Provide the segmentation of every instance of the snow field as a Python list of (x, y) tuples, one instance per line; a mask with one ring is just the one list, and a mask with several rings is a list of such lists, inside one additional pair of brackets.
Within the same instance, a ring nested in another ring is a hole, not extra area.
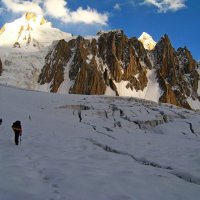
[[(16, 198), (34, 200), (71, 200), (75, 199), (82, 200), (90, 199), (105, 200), (119, 200), (123, 199), (138, 200), (153, 200), (157, 199), (168, 200), (198, 200), (200, 193), (200, 178), (199, 174), (200, 150), (199, 113), (178, 108), (174, 106), (158, 104), (148, 101), (131, 98), (96, 96), (86, 96), (54, 94), (22, 90), (0, 85), (0, 116), (3, 120), (0, 130), (0, 158), (1, 162), (0, 169), (0, 200), (12, 200)], [(14, 146), (14, 137), (11, 127), (14, 120), (21, 120), (23, 128), (22, 145)]]

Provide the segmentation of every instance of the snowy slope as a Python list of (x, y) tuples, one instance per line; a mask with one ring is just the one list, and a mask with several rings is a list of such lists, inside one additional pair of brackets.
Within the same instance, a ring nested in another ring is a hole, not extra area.
[(38, 83), (37, 83), (40, 72), (43, 66), (44, 66), (45, 56), (48, 50), (48, 48), (46, 48), (38, 52), (16, 52), (15, 50), (11, 50), (7, 48), (2, 48), (0, 51), (1, 57), (4, 64), (4, 70), (0, 79), (1, 84), (10, 85), (15, 86), (21, 88), (33, 89), (37, 90), (38, 88)]
[[(198, 200), (200, 195), (200, 164), (200, 136), (199, 128), (200, 120), (200, 113), (177, 108), (170, 105), (159, 105), (155, 103), (132, 98), (65, 95), (28, 91), (8, 87), (0, 86), (0, 118), (3, 118), (3, 123), (0, 127), (0, 158), (1, 162), (0, 169), (0, 199), (5, 200), (22, 199), (37, 200), (67, 200), (71, 199), (84, 200), (88, 199), (103, 200), (120, 200), (124, 199), (139, 200), (153, 200), (157, 199), (168, 200)], [(11, 125), (16, 120), (21, 120), (23, 127), (23, 137), (21, 146), (15, 146)]]
[[(159, 99), (163, 92), (160, 87), (157, 80), (156, 75), (156, 74), (155, 70), (151, 69), (153, 70), (147, 70), (147, 76), (148, 80), (147, 87), (145, 87), (143, 91), (141, 90), (136, 91), (135, 89), (131, 90), (130, 88), (126, 88), (126, 86), (128, 82), (126, 81), (122, 81), (118, 83), (116, 82), (114, 82), (117, 88), (118, 93), (119, 91), (119, 96), (126, 97), (134, 97), (149, 100), (156, 102), (159, 102)], [(113, 91), (108, 92), (107, 90), (106, 95), (113, 96)]]

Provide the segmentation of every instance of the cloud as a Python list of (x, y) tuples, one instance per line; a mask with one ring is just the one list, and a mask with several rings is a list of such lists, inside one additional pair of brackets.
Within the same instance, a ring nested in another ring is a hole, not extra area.
[(45, 8), (46, 10), (46, 14), (57, 19), (60, 18), (68, 17), (69, 10), (66, 8), (67, 4), (67, 2), (63, 0), (46, 0), (44, 3)]
[(43, 11), (39, 4), (41, 1), (36, 0), (30, 1), (14, 0), (2, 0), (2, 3), (5, 5), (8, 10), (13, 12), (14, 13), (20, 13), (29, 12), (33, 12), (37, 14), (42, 14), (43, 12)]
[(80, 8), (77, 9), (79, 10), (70, 13), (70, 20), (68, 21), (71, 21), (75, 23), (82, 22), (87, 24), (91, 24), (96, 23), (102, 25), (107, 25), (108, 18), (108, 14), (102, 14), (98, 13), (95, 9), (92, 9), (89, 7), (85, 10), (80, 7)]
[(64, 0), (46, 0), (44, 4), (46, 9), (46, 14), (57, 19), (60, 19), (62, 22), (67, 23), (82, 23), (80, 22), (87, 24), (97, 24), (106, 25), (108, 20), (108, 14), (102, 14), (97, 12), (96, 10), (89, 7), (86, 9), (82, 9), (84, 8), (80, 7), (75, 11), (71, 11), (67, 6), (67, 2)]
[(43, 14), (59, 20), (63, 22), (64, 23), (80, 23), (91, 24), (107, 25), (108, 19), (108, 13), (100, 13), (95, 9), (93, 9), (89, 7), (88, 6), (86, 10), (81, 7), (74, 11), (72, 11), (68, 8), (67, 1), (65, 0), (34, 0), (30, 1), (20, 0), (2, 0), (2, 2), (8, 10), (13, 12), (14, 13), (18, 13), (33, 12), (37, 14)]
[(118, 3), (117, 2), (114, 6), (114, 9), (117, 10), (121, 10), (120, 4)]
[(144, 2), (140, 4), (143, 5), (152, 5), (158, 8), (158, 12), (167, 13), (165, 12), (172, 11), (176, 11), (186, 7), (185, 2), (188, 0), (144, 0)]

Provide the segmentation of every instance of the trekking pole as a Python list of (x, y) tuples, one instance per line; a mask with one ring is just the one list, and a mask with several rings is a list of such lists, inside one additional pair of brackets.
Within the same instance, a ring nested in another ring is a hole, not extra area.
[(22, 141), (21, 135), (20, 136), (20, 145)]

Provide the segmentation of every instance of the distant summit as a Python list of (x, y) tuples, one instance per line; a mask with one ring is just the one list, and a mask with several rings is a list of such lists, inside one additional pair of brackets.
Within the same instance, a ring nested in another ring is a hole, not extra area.
[(154, 48), (156, 44), (156, 43), (153, 39), (148, 33), (144, 32), (142, 34), (138, 39), (141, 43), (142, 42), (143, 45), (145, 49), (150, 50), (154, 49)]
[(0, 30), (0, 44), (1, 46), (17, 48), (24, 48), (27, 50), (39, 49), (42, 47), (47, 46), (51, 44), (53, 40), (57, 40), (72, 36), (68, 33), (65, 33), (59, 30), (52, 27), (51, 23), (46, 20), (42, 15), (37, 15), (33, 13), (26, 13), (20, 18), (10, 23), (6, 23)]
[(32, 24), (38, 25), (36, 24), (41, 25), (42, 25), (46, 23), (47, 23), (47, 19), (46, 21), (42, 15), (37, 16), (36, 14), (31, 12), (27, 12), (24, 16), (24, 17), (27, 21), (31, 21), (34, 23)]

